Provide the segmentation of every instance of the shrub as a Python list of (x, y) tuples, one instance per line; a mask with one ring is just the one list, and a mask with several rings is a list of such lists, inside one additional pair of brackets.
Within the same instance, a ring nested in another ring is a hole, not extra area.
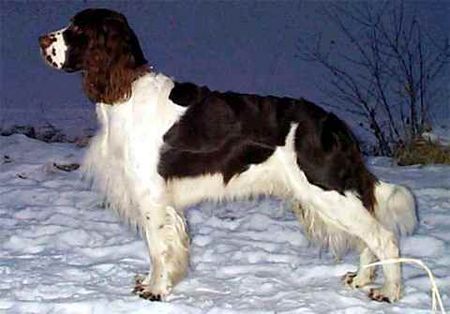
[(394, 152), (394, 156), (397, 161), (398, 165), (403, 166), (417, 164), (445, 164), (450, 165), (450, 147), (442, 145), (438, 142), (433, 142), (429, 140), (422, 138), (416, 138), (416, 139), (406, 144), (400, 144), (396, 147)]

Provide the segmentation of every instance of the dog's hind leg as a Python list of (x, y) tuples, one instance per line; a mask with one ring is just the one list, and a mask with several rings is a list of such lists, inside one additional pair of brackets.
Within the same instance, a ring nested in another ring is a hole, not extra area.
[[(369, 212), (358, 198), (350, 193), (343, 195), (333, 191), (324, 191), (312, 185), (310, 191), (305, 191), (304, 185), (298, 198), (302, 198), (302, 204), (312, 210), (318, 211), (321, 217), (325, 217), (326, 221), (338, 227), (363, 241), (369, 249), (363, 253), (362, 260), (363, 264), (372, 259), (370, 252), (371, 250), (379, 260), (391, 259), (399, 257), (399, 250), (396, 237), (393, 233), (385, 229)], [(383, 266), (385, 282), (382, 288), (378, 289), (372, 289), (369, 295), (373, 300), (393, 302), (400, 298), (401, 288), (401, 269), (399, 264), (392, 264)], [(365, 282), (364, 277), (370, 277), (370, 273), (365, 270), (361, 270), (361, 280)]]
[[(362, 204), (358, 197), (349, 192), (343, 195), (333, 191), (324, 191), (319, 188), (311, 185), (309, 191), (305, 191), (306, 186), (304, 185), (301, 190), (297, 190), (299, 198), (304, 206), (316, 211), (328, 222), (344, 230), (353, 236), (357, 237), (367, 245), (369, 251), (364, 252), (363, 257), (363, 263), (372, 258), (369, 252), (372, 251), (379, 260), (391, 259), (399, 257), (399, 250), (396, 237), (393, 233), (385, 229), (369, 212)], [(401, 288), (401, 272), (400, 265), (396, 264), (383, 265), (385, 282), (382, 288), (378, 289), (372, 289), (369, 295), (373, 300), (393, 302), (400, 298)], [(365, 269), (360, 275), (370, 277), (370, 273), (365, 273)]]
[(303, 226), (308, 239), (319, 246), (329, 250), (338, 259), (349, 250), (356, 249), (360, 252), (360, 263), (357, 272), (349, 272), (343, 276), (342, 281), (348, 286), (354, 288), (361, 288), (366, 285), (372, 283), (375, 278), (375, 273), (376, 267), (365, 268), (364, 266), (376, 261), (376, 257), (368, 247), (360, 239), (337, 227), (323, 220), (317, 212), (302, 208), (300, 204), (294, 203), (293, 210), (299, 221)]
[[(294, 141), (295, 127), (293, 127), (287, 137), (285, 146), (281, 147), (278, 153), (284, 167), (284, 173), (286, 181), (290, 188), (293, 197), (306, 209), (315, 212), (327, 223), (335, 226), (364, 242), (380, 261), (399, 257), (399, 250), (396, 237), (392, 232), (385, 229), (369, 211), (364, 206), (361, 200), (355, 193), (350, 191), (343, 193), (332, 190), (324, 190), (318, 186), (311, 184), (304, 173), (297, 164), (296, 152), (294, 148)], [(383, 265), (385, 281), (383, 287), (371, 290), (369, 297), (375, 300), (392, 302), (400, 299), (401, 289), (401, 269), (399, 264)]]

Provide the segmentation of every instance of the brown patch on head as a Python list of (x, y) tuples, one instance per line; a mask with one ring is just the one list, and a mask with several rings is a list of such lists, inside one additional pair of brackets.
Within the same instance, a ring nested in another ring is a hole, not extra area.
[[(39, 37), (42, 55), (49, 64), (62, 69), (67, 72), (73, 72), (83, 70), (83, 87), (89, 99), (95, 102), (113, 104), (124, 101), (130, 97), (132, 90), (132, 83), (138, 78), (149, 71), (146, 60), (140, 47), (137, 37), (122, 14), (106, 9), (88, 9), (80, 12), (73, 17), (69, 26), (63, 30)], [(54, 62), (59, 52), (57, 47), (51, 47), (52, 43), (59, 39), (61, 35), (65, 48), (63, 61)]]
[[(109, 104), (113, 104), (124, 101), (130, 97), (132, 90), (132, 83), (138, 78), (149, 71), (147, 64), (140, 47), (136, 36), (128, 24), (124, 16), (119, 13), (113, 11), (102, 9), (88, 9), (77, 14), (73, 20), (73, 25), (69, 29), (74, 38), (79, 34), (83, 34), (87, 40), (87, 50), (78, 53), (83, 54), (81, 67), (85, 70), (83, 73), (83, 86), (87, 95), (92, 101)], [(69, 41), (68, 46), (74, 47)], [(71, 52), (69, 50), (69, 60), (71, 56)], [(68, 65), (70, 68), (70, 59)]]

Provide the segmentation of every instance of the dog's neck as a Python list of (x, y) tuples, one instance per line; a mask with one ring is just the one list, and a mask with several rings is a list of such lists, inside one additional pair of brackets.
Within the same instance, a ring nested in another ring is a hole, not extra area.
[[(111, 104), (103, 102), (97, 102), (97, 106), (104, 111), (124, 110), (131, 111), (137, 120), (145, 120), (145, 123), (150, 123), (156, 128), (166, 129), (175, 122), (178, 118), (185, 110), (185, 108), (174, 103), (168, 98), (174, 86), (173, 80), (163, 74), (152, 71), (148, 71), (135, 80), (132, 84), (130, 96), (125, 100)], [(124, 114), (123, 119), (128, 115)], [(123, 107), (130, 107), (126, 109)]]
[(82, 82), (84, 91), (88, 98), (95, 103), (101, 103), (111, 105), (119, 104), (127, 101), (131, 97), (132, 91), (132, 87), (136, 81), (148, 73), (153, 72), (151, 67), (145, 64), (132, 69), (125, 67), (120, 68), (96, 67), (89, 67), (82, 72)]

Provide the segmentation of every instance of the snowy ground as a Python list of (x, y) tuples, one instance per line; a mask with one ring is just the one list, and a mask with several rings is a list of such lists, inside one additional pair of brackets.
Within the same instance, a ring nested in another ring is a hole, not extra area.
[[(338, 263), (329, 255), (309, 245), (293, 215), (285, 204), (271, 199), (247, 201), (218, 205), (206, 204), (188, 209), (187, 213), (192, 239), (191, 269), (188, 277), (179, 285), (166, 303), (150, 303), (131, 294), (134, 274), (147, 272), (148, 259), (144, 242), (118, 220), (113, 213), (102, 208), (100, 200), (80, 182), (79, 171), (64, 172), (53, 165), (79, 162), (84, 150), (70, 144), (47, 144), (17, 134), (0, 139), (0, 312), (17, 313), (237, 313), (428, 313), (430, 308), (429, 282), (422, 270), (409, 266), (404, 267), (405, 297), (395, 305), (376, 303), (368, 299), (365, 292), (349, 290), (341, 284), (340, 277), (348, 271), (354, 270), (358, 258), (352, 253)], [(419, 201), (420, 227), (414, 236), (402, 240), (402, 254), (406, 256), (423, 259), (436, 274), (446, 308), (450, 307), (450, 167), (440, 166), (399, 168), (392, 166), (389, 159), (370, 159), (372, 170), (383, 179), (407, 185), (412, 188)]]

